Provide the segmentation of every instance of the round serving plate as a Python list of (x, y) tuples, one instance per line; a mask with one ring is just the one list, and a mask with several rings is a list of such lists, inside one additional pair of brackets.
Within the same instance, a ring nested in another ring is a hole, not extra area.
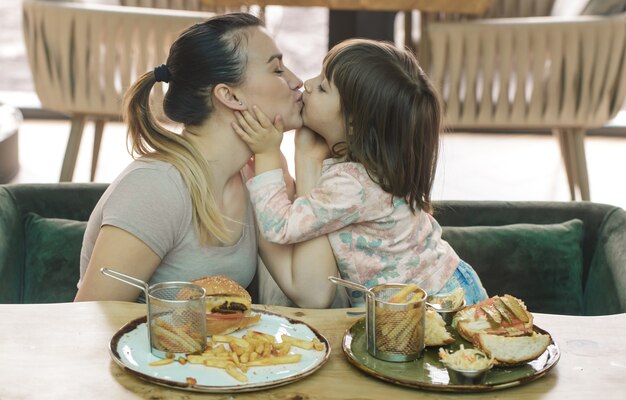
[(303, 354), (298, 363), (250, 368), (247, 374), (249, 382), (239, 382), (222, 369), (190, 364), (183, 365), (177, 362), (160, 366), (149, 366), (150, 363), (159, 359), (151, 354), (145, 316), (131, 321), (122, 327), (111, 339), (109, 348), (112, 358), (122, 369), (144, 380), (160, 385), (197, 392), (220, 393), (231, 393), (255, 391), (284, 385), (305, 378), (319, 369), (328, 360), (330, 353), (330, 346), (326, 338), (306, 323), (262, 310), (253, 309), (253, 312), (261, 314), (260, 322), (252, 327), (230, 334), (241, 338), (249, 329), (272, 335), (279, 341), (282, 334), (286, 334), (295, 338), (306, 340), (317, 339), (325, 345), (325, 351), (305, 350), (293, 346), (290, 353)]
[[(482, 384), (451, 384), (447, 369), (439, 360), (438, 351), (440, 347), (449, 350), (457, 351), (462, 343), (465, 348), (474, 348), (471, 344), (459, 336), (456, 332), (452, 332), (455, 342), (447, 346), (439, 346), (427, 347), (422, 358), (408, 362), (390, 362), (377, 359), (368, 353), (366, 348), (365, 317), (355, 322), (346, 332), (343, 339), (342, 348), (350, 363), (367, 373), (379, 379), (400, 385), (421, 389), (437, 391), (468, 392), (478, 392), (502, 389), (516, 386), (530, 382), (540, 378), (556, 365), (560, 357), (559, 348), (552, 338), (548, 348), (538, 358), (521, 365), (505, 367), (493, 367)], [(542, 329), (535, 326), (536, 333), (548, 334)]]

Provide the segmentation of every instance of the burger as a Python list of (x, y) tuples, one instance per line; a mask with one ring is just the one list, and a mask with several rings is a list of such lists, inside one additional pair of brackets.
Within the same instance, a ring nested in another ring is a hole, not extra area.
[(249, 293), (236, 282), (225, 276), (211, 276), (192, 281), (193, 283), (203, 287), (206, 291), (205, 304), (206, 302), (206, 309), (207, 335), (224, 335), (253, 325), (259, 322), (261, 315), (251, 313), (251, 297)]

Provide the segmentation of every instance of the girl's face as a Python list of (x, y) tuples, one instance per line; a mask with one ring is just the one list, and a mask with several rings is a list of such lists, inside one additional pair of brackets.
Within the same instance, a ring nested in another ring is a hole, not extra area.
[(302, 115), (304, 125), (316, 132), (324, 138), (331, 150), (336, 143), (345, 141), (346, 134), (345, 129), (343, 115), (340, 104), (340, 97), (336, 86), (331, 82), (321, 72), (321, 74), (305, 82), (303, 100), (304, 104)]
[(244, 82), (241, 87), (243, 93), (240, 99), (250, 110), (253, 105), (257, 105), (272, 121), (278, 114), (282, 117), (285, 131), (302, 127), (301, 111), (302, 107), (302, 93), (298, 90), (302, 85), (302, 81), (282, 63), (282, 56), (274, 41), (266, 32), (264, 28), (251, 28), (248, 36), (247, 53), (247, 65)]

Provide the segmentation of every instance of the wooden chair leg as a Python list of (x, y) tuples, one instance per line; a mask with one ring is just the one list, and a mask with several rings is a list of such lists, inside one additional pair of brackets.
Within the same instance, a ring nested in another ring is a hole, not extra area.
[(553, 131), (559, 142), (560, 147), (569, 185), (571, 200), (577, 200), (577, 188), (581, 200), (586, 201), (590, 201), (590, 192), (584, 144), (585, 129), (576, 128), (574, 129), (554, 129)]
[(105, 122), (106, 121), (98, 118), (95, 122), (94, 140), (92, 154), (92, 161), (91, 166), (90, 181), (93, 182), (95, 178), (95, 174), (96, 172), (99, 155), (100, 148)]
[(590, 201), (590, 189), (586, 159), (585, 146), (584, 142), (585, 136), (585, 130), (580, 128), (571, 129), (572, 149), (574, 155), (573, 164), (577, 172), (576, 175), (578, 179), (577, 183), (580, 193), (581, 200), (586, 201)]
[(73, 115), (71, 121), (71, 127), (61, 171), (60, 178), (60, 182), (67, 182), (72, 181), (81, 140), (86, 118), (85, 115), (80, 114), (76, 115)]
[(568, 181), (568, 185), (570, 193), (570, 198), (572, 201), (576, 199), (576, 187), (575, 170), (573, 170), (571, 153), (569, 144), (567, 132), (563, 129), (553, 129), (553, 133), (557, 139), (559, 144), (563, 165), (565, 169), (566, 175)]

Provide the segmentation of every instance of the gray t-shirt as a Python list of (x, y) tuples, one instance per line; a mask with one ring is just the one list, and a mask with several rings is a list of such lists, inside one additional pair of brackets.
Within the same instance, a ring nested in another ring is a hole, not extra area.
[[(122, 229), (132, 234), (141, 240), (155, 252), (162, 260), (149, 281), (150, 284), (168, 281), (188, 281), (211, 275), (225, 275), (238, 282), (241, 286), (246, 287), (252, 282), (257, 266), (257, 244), (253, 213), (248, 196), (242, 237), (235, 245), (222, 247), (203, 247), (198, 238), (192, 219), (191, 197), (177, 169), (171, 164), (157, 160), (142, 159), (132, 162), (109, 186), (97, 204), (90, 217), (84, 237), (81, 254), (79, 287), (88, 265), (99, 230), (104, 225), (111, 225)], [(114, 264), (108, 268), (115, 269)], [(143, 300), (143, 293), (139, 300)]]

